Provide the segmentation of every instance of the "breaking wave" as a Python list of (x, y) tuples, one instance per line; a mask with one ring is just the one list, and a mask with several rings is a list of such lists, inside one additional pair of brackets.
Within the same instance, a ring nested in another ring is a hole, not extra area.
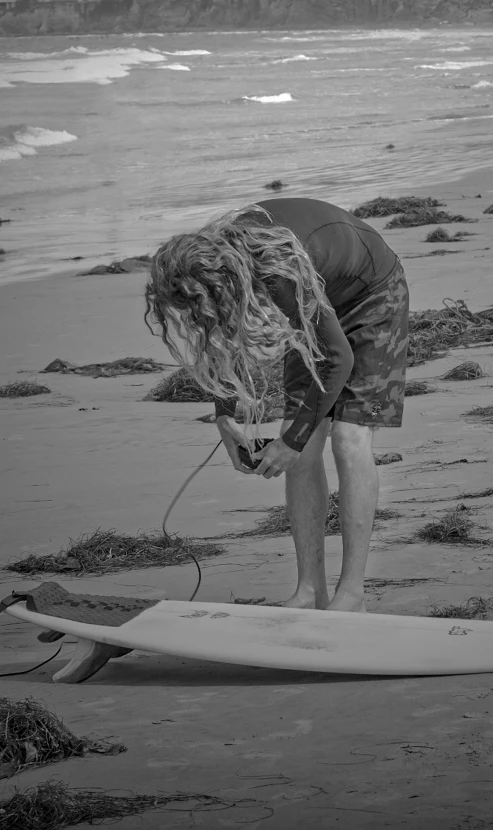
[(242, 96), (243, 100), (256, 102), (265, 104), (266, 103), (280, 103), (294, 101), (290, 93), (287, 92), (276, 95), (256, 96)]
[(272, 64), (283, 64), (291, 62), (306, 61), (311, 61), (319, 59), (313, 56), (309, 57), (303, 54), (293, 56), (274, 60), (273, 59)]
[(67, 143), (77, 140), (77, 136), (71, 134), (66, 131), (55, 131), (39, 127), (21, 125), (17, 127), (12, 127), (0, 134), (0, 162), (18, 160), (25, 156), (31, 156), (37, 154), (36, 148), (52, 146)]
[(187, 66), (182, 64), (166, 64), (158, 68), (162, 69), (166, 69), (178, 71), (190, 71), (190, 67)]
[(479, 61), (468, 61), (458, 62), (448, 61), (438, 64), (430, 64), (418, 65), (413, 68), (445, 70), (459, 70), (473, 67), (484, 66), (493, 64), (493, 61), (477, 60)]

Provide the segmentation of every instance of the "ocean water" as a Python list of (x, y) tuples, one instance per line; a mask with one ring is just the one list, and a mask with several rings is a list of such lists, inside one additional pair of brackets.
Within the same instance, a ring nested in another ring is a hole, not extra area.
[(84, 256), (84, 267), (126, 256), (151, 252), (171, 234), (198, 227), (214, 214), (270, 196), (264, 185), (279, 177), (288, 185), (280, 195), (308, 195), (348, 207), (378, 195), (402, 195), (408, 189), (457, 179), (469, 171), (491, 166), (493, 126), (493, 32), (470, 28), (459, 30), (252, 32), (112, 35), (0, 39), (0, 218), (12, 220), (0, 226), (0, 246), (7, 252), (0, 260), (0, 283), (81, 270), (70, 258)]

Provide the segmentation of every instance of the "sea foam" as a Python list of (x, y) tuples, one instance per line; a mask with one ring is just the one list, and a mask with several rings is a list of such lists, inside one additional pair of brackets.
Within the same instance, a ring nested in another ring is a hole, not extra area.
[(0, 162), (20, 159), (24, 156), (29, 156), (36, 155), (36, 148), (52, 146), (67, 143), (77, 140), (77, 136), (71, 134), (66, 131), (55, 131), (39, 127), (25, 126), (13, 130), (9, 136), (6, 136), (4, 142), (0, 143)]
[[(19, 82), (42, 84), (81, 83), (95, 83), (99, 85), (108, 85), (115, 79), (127, 76), (133, 67), (149, 64), (163, 64), (167, 62), (167, 57), (158, 51), (142, 50), (135, 47), (89, 51), (84, 47), (73, 47), (62, 52), (49, 54), (35, 53), (24, 53), (20, 59), (21, 53), (10, 53), (19, 57), (4, 65), (4, 81), (11, 85)], [(68, 50), (73, 54), (68, 55)]]
[(428, 64), (413, 66), (416, 68), (446, 70), (459, 70), (473, 67), (491, 65), (493, 61), (477, 60), (479, 61), (459, 61), (455, 62), (451, 61), (447, 61), (439, 64)]
[(210, 51), (201, 49), (197, 50), (178, 50), (171, 52), (162, 51), (164, 52), (162, 54), (168, 55), (181, 56), (208, 55), (212, 54)]
[(166, 69), (178, 71), (190, 71), (190, 67), (180, 64), (168, 64), (158, 67), (161, 69)]
[(306, 61), (310, 61), (317, 60), (317, 57), (309, 57), (303, 54), (293, 56), (274, 60), (273, 59), (272, 64), (282, 64), (291, 62)]
[(280, 103), (294, 101), (290, 93), (287, 92), (276, 95), (256, 96), (242, 96), (243, 100), (251, 101), (265, 104), (266, 103)]

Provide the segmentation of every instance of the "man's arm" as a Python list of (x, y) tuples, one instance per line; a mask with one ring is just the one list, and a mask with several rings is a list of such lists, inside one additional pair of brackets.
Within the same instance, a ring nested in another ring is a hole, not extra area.
[[(316, 363), (317, 371), (324, 387), (324, 392), (312, 377), (304, 362), (300, 359), (301, 385), (306, 387), (308, 377), (312, 378), (307, 393), (289, 429), (283, 434), (282, 439), (286, 445), (295, 450), (301, 452), (316, 428), (334, 405), (351, 373), (354, 362), (353, 352), (334, 312), (324, 310), (320, 315), (316, 330), (318, 346), (325, 359)], [(303, 384), (303, 374), (305, 379)]]
[[(281, 438), (288, 447), (301, 452), (316, 428), (333, 406), (350, 375), (354, 362), (354, 358), (351, 347), (341, 327), (334, 310), (330, 307), (326, 310), (321, 310), (314, 326), (319, 349), (324, 356), (323, 361), (317, 361), (316, 368), (324, 387), (324, 392), (313, 378), (300, 355), (297, 361), (299, 367), (300, 387), (309, 389), (292, 424)], [(294, 284), (284, 279), (277, 281), (272, 291), (273, 300), (287, 317), (294, 328), (300, 329), (301, 325)]]

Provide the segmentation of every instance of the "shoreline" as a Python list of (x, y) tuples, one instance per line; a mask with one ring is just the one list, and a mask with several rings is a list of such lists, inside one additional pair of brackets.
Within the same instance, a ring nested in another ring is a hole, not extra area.
[[(491, 167), (486, 167), (473, 170), (454, 178), (421, 186), (415, 186), (407, 188), (398, 188), (391, 185), (387, 188), (374, 193), (370, 198), (375, 198), (379, 196), (390, 196), (395, 198), (406, 195), (424, 196), (429, 195), (435, 196), (440, 195), (445, 198), (448, 193), (453, 201), (457, 201), (457, 194), (460, 189), (483, 191), (486, 199), (489, 193), (493, 204), (493, 171)], [(95, 265), (109, 265), (111, 261), (119, 261), (131, 255), (127, 252), (122, 251), (118, 254), (101, 260), (97, 257), (90, 257), (86, 260), (82, 260), (72, 267), (60, 268), (57, 273), (49, 274), (44, 273), (40, 275), (27, 278), (9, 278), (5, 281), (0, 281), (0, 290), (8, 286), (34, 282), (70, 279), (87, 279), (89, 275), (79, 275), (78, 271), (83, 268), (91, 268)], [(286, 194), (299, 195), (304, 191), (298, 184), (293, 188), (289, 188)], [(382, 230), (384, 222), (379, 223), (369, 219), (369, 224), (374, 223), (378, 230)], [(315, 193), (313, 198), (325, 198), (321, 194)], [(8, 251), (4, 262), (8, 270)], [(149, 252), (142, 251), (132, 255), (142, 255)], [(272, 192), (272, 197), (284, 194)], [(184, 230), (188, 230), (189, 223), (184, 224)], [(155, 247), (152, 252), (158, 248), (160, 243), (156, 243)], [(102, 279), (111, 275), (101, 275)], [(197, 228), (202, 224), (197, 222)], [(265, 199), (268, 195), (261, 195)], [(229, 207), (235, 207), (232, 203)], [(358, 206), (354, 204), (352, 208)]]

